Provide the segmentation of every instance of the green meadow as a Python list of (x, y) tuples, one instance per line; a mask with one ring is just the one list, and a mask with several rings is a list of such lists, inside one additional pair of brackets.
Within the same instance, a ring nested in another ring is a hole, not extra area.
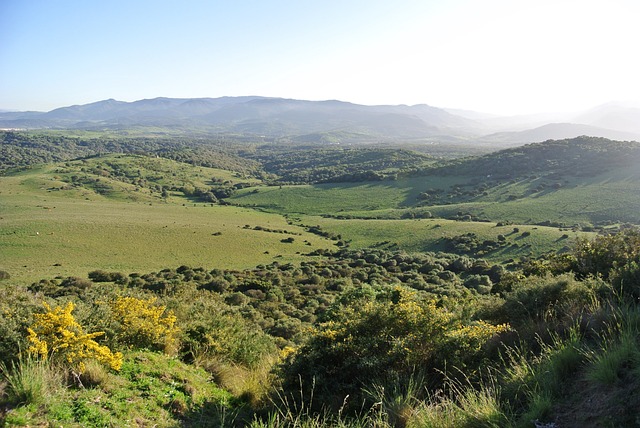
[(409, 207), (415, 205), (419, 193), (432, 186), (452, 186), (458, 181), (460, 177), (419, 177), (417, 178), (389, 181), (356, 183), (338, 183), (310, 185), (259, 187), (244, 189), (228, 200), (233, 203), (244, 206), (257, 207), (273, 212), (290, 213), (298, 213), (314, 215), (329, 215), (347, 213), (353, 211), (373, 211), (383, 209)]
[[(224, 170), (189, 165), (166, 159), (133, 155), (112, 154), (103, 156), (48, 165), (9, 173), (0, 178), (0, 227), (2, 260), (0, 268), (9, 272), (17, 282), (28, 283), (45, 277), (66, 276), (85, 276), (90, 270), (148, 271), (183, 265), (240, 269), (278, 261), (286, 262), (305, 260), (303, 254), (319, 248), (335, 248), (332, 241), (306, 232), (302, 225), (317, 225), (334, 235), (340, 235), (352, 248), (382, 247), (414, 252), (452, 250), (447, 241), (472, 232), (478, 241), (495, 240), (500, 234), (507, 238), (501, 247), (482, 254), (486, 259), (501, 260), (566, 250), (580, 234), (574, 226), (640, 221), (640, 193), (634, 190), (640, 174), (634, 167), (622, 168), (592, 177), (570, 177), (557, 184), (543, 177), (528, 177), (508, 182), (484, 184), (484, 192), (473, 191), (483, 182), (467, 176), (426, 176), (391, 181), (285, 186), (262, 186), (259, 181)], [(197, 197), (198, 190), (217, 186), (236, 186), (228, 200), (233, 206), (205, 203)], [(441, 194), (437, 204), (425, 204), (419, 196), (435, 189)], [(534, 225), (543, 222), (565, 225), (563, 229)], [(453, 221), (463, 215), (484, 221)], [(514, 223), (522, 232), (531, 232), (525, 237), (513, 233)], [(284, 216), (301, 219), (290, 226)], [(497, 221), (511, 225), (497, 227)], [(291, 236), (294, 242), (281, 242)]]
[[(259, 208), (271, 212), (360, 217), (399, 218), (410, 210), (418, 212), (427, 211), (436, 217), (450, 218), (460, 213), (469, 214), (485, 220), (506, 221), (523, 224), (549, 222), (572, 226), (623, 222), (640, 223), (640, 193), (637, 188), (640, 171), (635, 167), (627, 167), (590, 177), (572, 177), (561, 182), (556, 189), (553, 181), (536, 177), (501, 183), (488, 183), (487, 190), (478, 195), (469, 191), (479, 183), (477, 178), (462, 176), (429, 176), (393, 181), (344, 184), (328, 184), (297, 186), (248, 188), (243, 190), (229, 200), (235, 204)], [(443, 191), (446, 204), (441, 200), (434, 204), (419, 203), (418, 195), (435, 188)], [(455, 196), (447, 194), (455, 185), (470, 193)]]
[[(173, 195), (166, 201), (147, 192), (130, 190), (128, 184), (119, 184), (112, 197), (101, 195), (85, 187), (57, 190), (65, 185), (58, 180), (55, 165), (0, 177), (0, 250), (1, 254), (0, 269), (10, 272), (14, 283), (29, 283), (40, 279), (61, 276), (86, 276), (89, 271), (100, 269), (128, 272), (139, 271), (144, 272), (185, 265), (212, 268), (247, 268), (276, 261), (288, 262), (303, 260), (302, 254), (318, 248), (330, 248), (333, 242), (306, 232), (300, 227), (288, 225), (283, 216), (237, 207), (198, 203)], [(293, 242), (281, 242), (287, 237), (294, 237)], [(270, 231), (286, 231), (288, 234)], [(257, 226), (264, 230), (253, 230)]]
[(323, 230), (340, 236), (349, 243), (352, 248), (356, 249), (376, 247), (402, 250), (408, 252), (442, 251), (451, 252), (452, 248), (446, 243), (452, 239), (465, 234), (475, 234), (480, 242), (487, 240), (497, 241), (502, 234), (506, 242), (503, 247), (482, 255), (485, 259), (497, 261), (524, 256), (539, 256), (546, 253), (555, 253), (565, 251), (572, 246), (577, 237), (593, 237), (593, 233), (574, 231), (542, 226), (520, 225), (511, 225), (499, 226), (495, 223), (483, 222), (467, 222), (439, 219), (422, 219), (408, 220), (352, 219), (346, 220), (302, 215), (299, 219), (303, 224), (320, 226)]

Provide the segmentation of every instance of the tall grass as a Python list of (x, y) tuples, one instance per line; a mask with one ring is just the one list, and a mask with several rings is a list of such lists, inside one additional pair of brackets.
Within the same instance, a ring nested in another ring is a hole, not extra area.
[(504, 389), (502, 398), (510, 407), (512, 412), (518, 415), (516, 426), (530, 426), (532, 420), (544, 420), (550, 417), (554, 402), (561, 396), (572, 379), (579, 372), (585, 361), (583, 336), (578, 325), (574, 325), (569, 330), (567, 335), (563, 336), (550, 332), (550, 341), (546, 343), (539, 337), (537, 347), (541, 348), (539, 352), (533, 352), (527, 344), (511, 347), (505, 352), (503, 373), (499, 375)]
[(33, 358), (33, 357), (20, 355), (18, 361), (12, 362), (8, 367), (4, 362), (0, 362), (0, 370), (3, 382), (6, 384), (5, 394), (7, 403), (14, 405), (27, 405), (34, 404), (36, 405), (44, 403), (48, 397), (63, 387), (64, 383), (64, 373), (49, 362)]
[(587, 372), (587, 379), (605, 385), (613, 385), (623, 377), (626, 372), (631, 371), (640, 373), (640, 346), (638, 342), (640, 335), (640, 309), (635, 305), (622, 302), (620, 305), (612, 307), (609, 320), (600, 335), (599, 346), (594, 349), (587, 350), (585, 354), (591, 364)]
[(439, 394), (433, 394), (416, 408), (412, 417), (408, 422), (407, 427), (424, 428), (456, 428), (460, 427), (471, 428), (506, 428), (512, 426), (509, 414), (502, 407), (500, 400), (500, 390), (490, 382), (476, 389), (458, 382), (450, 381), (448, 387), (449, 391), (447, 395)]
[(273, 388), (273, 374), (272, 370), (274, 365), (277, 361), (277, 357), (272, 355), (266, 356), (257, 364), (252, 367), (248, 367), (233, 363), (212, 355), (201, 354), (197, 356), (194, 363), (197, 367), (201, 367), (211, 374), (216, 383), (252, 407), (257, 408), (264, 406), (268, 400), (268, 396)]
[(365, 389), (365, 396), (367, 396), (374, 402), (373, 409), (377, 409), (377, 413), (388, 422), (392, 426), (400, 428), (405, 428), (414, 415), (416, 408), (426, 393), (425, 386), (425, 376), (419, 373), (414, 373), (407, 379), (397, 379), (386, 385), (377, 384), (371, 388)]

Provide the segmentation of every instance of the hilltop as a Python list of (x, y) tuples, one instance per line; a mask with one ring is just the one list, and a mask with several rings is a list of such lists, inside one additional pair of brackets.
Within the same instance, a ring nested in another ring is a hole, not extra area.
[[(392, 174), (380, 175), (374, 180), (363, 177), (354, 183), (321, 184), (312, 182), (310, 186), (275, 189), (244, 189), (231, 198), (230, 202), (248, 206), (255, 206), (277, 212), (291, 212), (347, 218), (394, 218), (423, 216), (428, 212), (430, 216), (452, 219), (465, 218), (535, 224), (555, 224), (567, 227), (612, 224), (623, 222), (640, 224), (640, 201), (637, 190), (640, 182), (640, 173), (637, 168), (640, 157), (640, 144), (635, 142), (622, 142), (590, 137), (581, 137), (567, 140), (553, 140), (500, 151), (481, 156), (439, 161), (425, 159), (422, 165), (406, 163)], [(297, 169), (298, 176), (309, 174), (312, 169)]]

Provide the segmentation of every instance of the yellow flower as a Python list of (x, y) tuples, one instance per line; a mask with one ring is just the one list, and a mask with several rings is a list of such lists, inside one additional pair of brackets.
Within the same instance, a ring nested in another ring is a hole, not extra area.
[(122, 353), (112, 353), (108, 347), (100, 345), (92, 339), (102, 336), (104, 332), (97, 332), (85, 334), (81, 326), (72, 315), (74, 304), (70, 302), (63, 308), (58, 307), (52, 308), (46, 303), (42, 303), (47, 312), (40, 314), (34, 314), (35, 322), (32, 327), (28, 329), (28, 339), (31, 345), (28, 351), (32, 354), (44, 358), (54, 358), (64, 361), (80, 373), (85, 370), (84, 359), (94, 359), (116, 370), (120, 370), (122, 363)]

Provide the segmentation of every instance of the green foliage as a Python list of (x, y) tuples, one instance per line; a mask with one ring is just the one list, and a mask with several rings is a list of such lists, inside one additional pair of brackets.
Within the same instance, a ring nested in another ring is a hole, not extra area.
[(245, 174), (259, 174), (259, 166), (249, 159), (238, 157), (233, 150), (227, 149), (224, 141), (196, 138), (161, 138), (114, 135), (109, 134), (84, 136), (58, 135), (52, 132), (28, 132), (0, 131), (0, 170), (81, 158), (89, 158), (106, 153), (152, 154), (184, 163), (241, 172)]
[(0, 301), (0, 361), (9, 364), (14, 361), (20, 356), (22, 351), (28, 349), (27, 333), (27, 329), (33, 322), (33, 313), (41, 307), (32, 294), (22, 287), (6, 284), (0, 285), (0, 292), (3, 297)]
[[(562, 420), (562, 411), (585, 390), (588, 396), (605, 387), (607, 407), (633, 408), (640, 370), (638, 298), (640, 294), (640, 240), (637, 230), (623, 227), (622, 233), (595, 237), (578, 231), (622, 219), (638, 220), (637, 145), (585, 138), (527, 146), (440, 166), (429, 166), (433, 159), (398, 149), (319, 149), (231, 144), (196, 138), (112, 137), (89, 133), (73, 137), (47, 133), (2, 132), (1, 141), (4, 251), (0, 308), (0, 355), (5, 393), (2, 404), (14, 406), (2, 421), (9, 424), (83, 426), (124, 425), (199, 426), (203, 424), (304, 427), (531, 426), (532, 420)], [(104, 345), (130, 347), (118, 374), (90, 361), (91, 352), (103, 349), (87, 331), (105, 331)], [(56, 355), (76, 368), (87, 359), (81, 374), (64, 386), (61, 371), (43, 363), (18, 358), (30, 343), (38, 353)], [(35, 295), (48, 297), (60, 307), (41, 313), (34, 305)], [(264, 398), (279, 383), (284, 401), (269, 407)], [(610, 425), (629, 426), (633, 419), (612, 415)], [(175, 351), (180, 359), (146, 351), (142, 347)], [(287, 215), (275, 215), (221, 204), (233, 203)], [(277, 372), (268, 373), (280, 354), (283, 361)], [(56, 160), (64, 163), (32, 168), (32, 164)], [(229, 390), (238, 399), (212, 385), (211, 378)], [(51, 278), (36, 282), (26, 290), (18, 286), (44, 277)], [(213, 270), (189, 267), (200, 264), (219, 267)], [(256, 187), (261, 180), (282, 186)], [(288, 187), (287, 183), (325, 183)]]
[(613, 269), (624, 266), (636, 261), (640, 258), (640, 232), (633, 228), (628, 228), (616, 234), (600, 235), (592, 240), (583, 239), (578, 241), (574, 252), (576, 258), (575, 267), (576, 272), (584, 277), (588, 275), (601, 276), (605, 279), (609, 277)]
[(484, 317), (502, 322), (507, 322), (517, 327), (525, 329), (543, 321), (563, 323), (578, 318), (587, 306), (596, 300), (597, 295), (605, 287), (601, 281), (577, 281), (570, 273), (555, 277), (550, 275), (542, 277), (531, 276), (522, 279), (512, 286), (512, 290), (504, 294), (504, 302), (498, 307), (494, 307), (491, 312), (481, 313)]
[(480, 174), (512, 179), (541, 173), (553, 175), (556, 180), (567, 175), (593, 176), (597, 175), (603, 171), (635, 164), (640, 158), (640, 145), (634, 142), (616, 142), (603, 138), (589, 137), (583, 136), (578, 138), (530, 144), (493, 153), (469, 160), (451, 162), (451, 165), (435, 168), (437, 174), (474, 175)]
[(181, 328), (183, 332), (182, 352), (186, 359), (192, 361), (203, 361), (214, 357), (223, 361), (252, 368), (256, 367), (270, 355), (274, 354), (276, 350), (273, 338), (262, 332), (260, 328), (233, 311), (218, 302), (210, 296), (200, 295), (202, 296), (193, 296), (190, 304), (182, 304), (181, 319)]
[(291, 388), (301, 379), (303, 385), (315, 385), (320, 395), (326, 398), (357, 394), (362, 386), (409, 375), (413, 367), (420, 366), (431, 375), (448, 367), (464, 367), (482, 357), (482, 346), (493, 336), (506, 330), (506, 326), (493, 326), (482, 322), (466, 323), (448, 310), (437, 307), (434, 301), (422, 301), (414, 294), (397, 287), (385, 299), (345, 309), (336, 320), (324, 323), (308, 342), (299, 349), (283, 367), (285, 387)]
[(251, 156), (260, 162), (266, 171), (279, 177), (279, 182), (294, 183), (353, 182), (378, 181), (394, 177), (399, 173), (413, 170), (433, 162), (433, 158), (410, 150), (385, 148), (359, 148), (355, 149), (331, 148), (274, 148), (270, 149), (265, 147)]

